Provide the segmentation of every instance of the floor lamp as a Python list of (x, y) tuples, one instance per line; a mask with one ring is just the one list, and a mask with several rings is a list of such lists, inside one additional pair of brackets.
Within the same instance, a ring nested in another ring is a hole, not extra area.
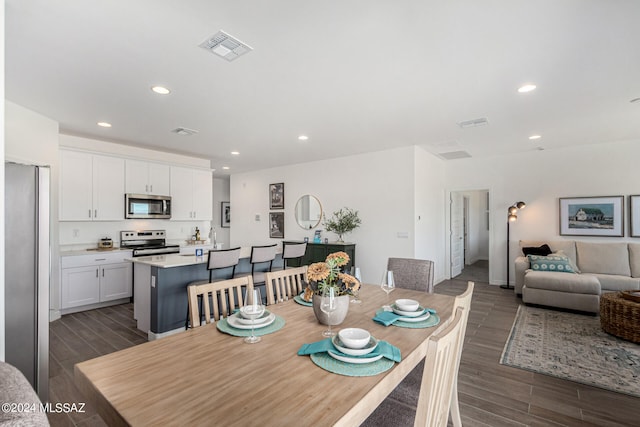
[(510, 284), (510, 259), (509, 255), (510, 227), (510, 223), (517, 221), (517, 211), (526, 207), (526, 203), (519, 201), (508, 208), (507, 234), (507, 248), (506, 252), (507, 272), (506, 285), (499, 286), (503, 289), (514, 289)]

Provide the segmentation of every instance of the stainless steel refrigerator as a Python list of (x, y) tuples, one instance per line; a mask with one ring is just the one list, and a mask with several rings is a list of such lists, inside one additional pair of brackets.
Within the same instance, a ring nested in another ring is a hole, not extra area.
[(43, 402), (48, 401), (49, 335), (50, 232), (50, 204), (49, 200), (50, 178), (50, 168), (5, 162), (5, 361), (15, 366), (24, 374), (36, 391)]

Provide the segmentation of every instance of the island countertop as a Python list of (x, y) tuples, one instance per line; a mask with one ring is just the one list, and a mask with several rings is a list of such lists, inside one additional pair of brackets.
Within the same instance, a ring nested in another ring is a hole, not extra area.
[[(198, 257), (192, 254), (175, 254), (155, 255), (129, 258), (126, 260), (134, 263), (138, 263), (160, 268), (170, 268), (194, 265), (207, 263), (208, 256), (206, 250), (203, 255)], [(240, 259), (246, 258), (250, 258), (251, 254), (251, 247), (241, 247), (240, 255)]]

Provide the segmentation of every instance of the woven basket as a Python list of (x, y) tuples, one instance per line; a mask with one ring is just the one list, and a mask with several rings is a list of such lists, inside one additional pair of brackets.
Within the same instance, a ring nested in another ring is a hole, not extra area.
[(636, 343), (640, 343), (640, 304), (623, 298), (620, 292), (603, 293), (600, 298), (600, 320), (602, 329), (608, 333)]

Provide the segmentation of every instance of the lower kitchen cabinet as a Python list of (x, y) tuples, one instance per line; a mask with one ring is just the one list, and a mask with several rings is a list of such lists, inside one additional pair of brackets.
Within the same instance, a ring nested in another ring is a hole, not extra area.
[(61, 258), (61, 310), (101, 303), (131, 297), (132, 293), (133, 272), (131, 263), (123, 259), (131, 256), (131, 251), (117, 251), (120, 253), (113, 253), (95, 256), (90, 255), (66, 256)]

